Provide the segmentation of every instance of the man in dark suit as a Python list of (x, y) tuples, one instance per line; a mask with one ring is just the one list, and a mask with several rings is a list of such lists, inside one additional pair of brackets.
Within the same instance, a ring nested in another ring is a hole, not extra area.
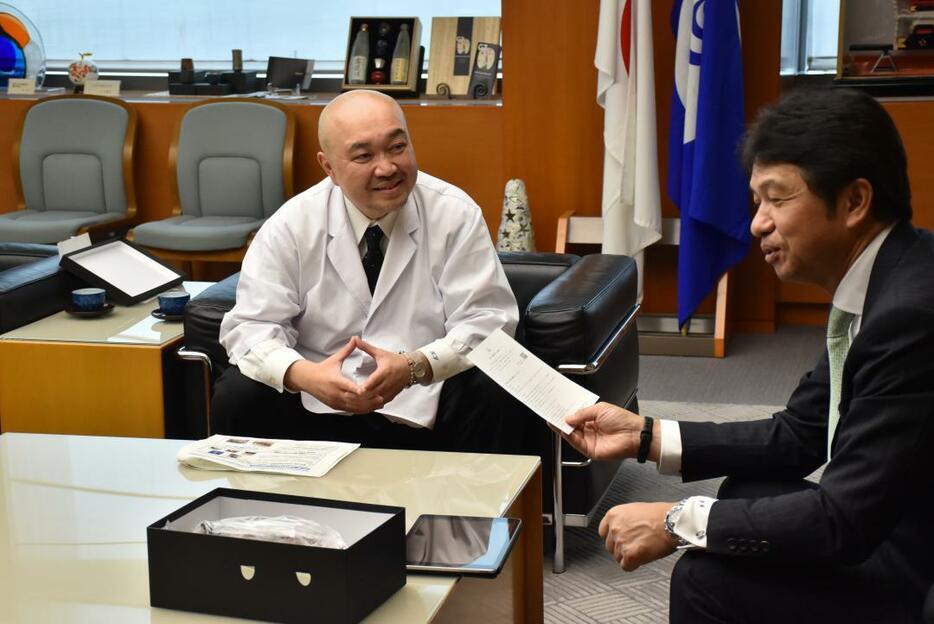
[[(827, 349), (813, 370), (804, 376), (784, 409), (770, 419), (726, 424), (654, 421), (602, 402), (566, 418), (575, 429), (567, 440), (593, 458), (634, 457), (656, 461), (662, 473), (680, 474), (685, 481), (726, 476), (716, 499), (695, 496), (676, 503), (636, 503), (613, 507), (599, 525), (608, 549), (626, 571), (686, 548), (672, 575), (670, 615), (672, 622), (919, 622), (923, 599), (934, 577), (934, 235), (913, 228), (905, 151), (891, 118), (874, 99), (854, 91), (837, 89), (794, 93), (762, 113), (744, 140), (743, 157), (757, 209), (751, 228), (779, 279), (817, 284), (833, 295)], [(827, 461), (819, 484), (803, 479)]]

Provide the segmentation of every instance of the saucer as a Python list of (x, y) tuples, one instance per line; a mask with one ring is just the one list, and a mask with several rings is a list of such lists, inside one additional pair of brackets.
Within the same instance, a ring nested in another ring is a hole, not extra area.
[(161, 309), (156, 309), (151, 312), (151, 316), (164, 321), (182, 321), (184, 317), (184, 314), (168, 314), (164, 313)]
[(114, 308), (114, 304), (110, 303), (105, 303), (102, 308), (95, 310), (80, 310), (70, 306), (65, 308), (65, 312), (75, 317), (88, 318), (92, 318), (99, 317), (112, 312)]

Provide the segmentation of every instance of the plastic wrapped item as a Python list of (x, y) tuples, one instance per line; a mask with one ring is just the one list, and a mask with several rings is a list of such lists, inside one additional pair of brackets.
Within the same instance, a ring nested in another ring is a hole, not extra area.
[(346, 549), (347, 545), (341, 535), (334, 529), (309, 519), (293, 516), (278, 516), (274, 517), (256, 516), (243, 516), (220, 519), (213, 521), (203, 519), (195, 529), (195, 533), (268, 541), (335, 549)]

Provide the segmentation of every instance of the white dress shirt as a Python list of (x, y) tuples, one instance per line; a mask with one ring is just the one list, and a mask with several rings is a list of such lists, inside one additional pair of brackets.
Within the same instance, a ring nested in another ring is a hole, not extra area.
[[(895, 225), (890, 225), (877, 235), (861, 253), (849, 268), (834, 293), (833, 306), (854, 315), (849, 331), (850, 343), (854, 339), (860, 328), (863, 308), (872, 268), (879, 250), (884, 241)], [(717, 499), (709, 497), (695, 496), (686, 499), (682, 512), (674, 526), (674, 532), (694, 546), (706, 548), (707, 542), (707, 527), (711, 510)], [(661, 440), (659, 461), (657, 465), (660, 474), (680, 475), (681, 469), (682, 441), (678, 421), (661, 420), (660, 425)]]

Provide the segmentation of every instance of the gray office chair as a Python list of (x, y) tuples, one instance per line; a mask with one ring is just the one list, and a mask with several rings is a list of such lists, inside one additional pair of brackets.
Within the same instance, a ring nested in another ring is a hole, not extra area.
[(19, 139), (13, 147), (17, 210), (0, 215), (0, 242), (55, 243), (79, 233), (87, 232), (95, 236), (121, 233), (133, 225), (136, 215), (132, 161), (137, 119), (136, 111), (119, 100), (96, 96), (69, 95), (40, 99), (30, 105), (23, 114)]
[(263, 223), (293, 192), (292, 158), (295, 129), (294, 113), (287, 107), (274, 102), (226, 98), (203, 102), (192, 107), (181, 119), (170, 150), (169, 164), (175, 180), (175, 204), (170, 218), (139, 224), (129, 236), (161, 258), (186, 263), (197, 261), (240, 262), (253, 235)]

